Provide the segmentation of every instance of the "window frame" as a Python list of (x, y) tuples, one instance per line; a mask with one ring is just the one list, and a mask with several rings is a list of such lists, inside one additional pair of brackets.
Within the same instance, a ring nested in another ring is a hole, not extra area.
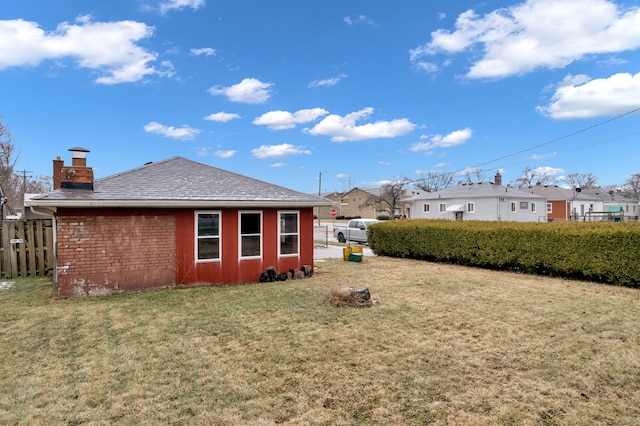
[(535, 202), (531, 202), (530, 204), (531, 208), (531, 212), (534, 213), (536, 213), (537, 207), (536, 208), (536, 204)]
[(446, 213), (447, 203), (439, 203), (439, 212), (442, 213)]
[(553, 204), (551, 202), (547, 202), (547, 210), (546, 208), (547, 213), (553, 213)]
[(517, 211), (517, 206), (516, 202), (511, 202), (510, 205), (510, 212), (512, 213), (516, 213)]
[(475, 202), (467, 202), (467, 207), (466, 205), (467, 211), (467, 213), (475, 213)]
[[(238, 259), (261, 259), (263, 251), (263, 234), (264, 230), (263, 221), (263, 210), (243, 210), (238, 212)], [(259, 233), (243, 234), (242, 231), (242, 221), (243, 215), (259, 215), (259, 220), (260, 228)], [(255, 237), (255, 236), (259, 237), (259, 253), (245, 256), (243, 254), (243, 237)]]
[[(278, 210), (278, 257), (298, 257), (300, 254), (300, 210)], [(282, 215), (286, 215), (289, 214), (296, 214), (296, 232), (284, 232), (283, 227), (283, 220)], [(296, 253), (282, 253), (283, 239), (289, 236), (296, 236)]]
[(430, 204), (431, 203), (424, 203), (423, 206), (423, 213), (431, 213)]
[[(194, 212), (194, 258), (196, 263), (221, 262), (222, 258), (222, 212), (218, 210), (199, 210)], [(217, 235), (210, 236), (208, 235), (199, 236), (199, 215), (218, 215), (218, 231)], [(200, 258), (199, 251), (199, 241), (205, 239), (218, 239), (218, 256), (211, 258)]]

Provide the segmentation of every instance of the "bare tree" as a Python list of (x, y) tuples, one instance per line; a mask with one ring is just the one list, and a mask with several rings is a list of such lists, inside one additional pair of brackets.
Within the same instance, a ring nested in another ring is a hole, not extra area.
[(405, 187), (410, 181), (406, 178), (398, 179), (394, 177), (391, 182), (384, 184), (381, 189), (379, 195), (371, 194), (360, 207), (362, 208), (367, 207), (374, 207), (380, 211), (389, 213), (389, 218), (394, 218), (396, 209), (400, 204), (400, 200), (405, 196)]
[(341, 188), (340, 192), (344, 194), (345, 193), (349, 192), (355, 185), (355, 179), (350, 176), (344, 175), (340, 175)]
[(27, 181), (26, 188), (26, 193), (30, 193), (35, 194), (47, 192), (51, 191), (53, 186), (52, 177), (48, 176), (39, 176), (34, 179)]
[(449, 173), (444, 173), (436, 171), (429, 171), (425, 172), (421, 172), (420, 177), (413, 182), (416, 188), (428, 192), (433, 192), (441, 190), (446, 188), (452, 186), (454, 182), (454, 178), (453, 174)]
[(471, 183), (475, 179), (476, 182), (485, 182), (487, 173), (481, 168), (468, 168), (463, 171), (463, 176), (465, 176), (466, 180), (467, 183)]
[(19, 156), (16, 152), (14, 144), (14, 139), (7, 126), (0, 122), (0, 186), (7, 201), (5, 205), (11, 213), (15, 208), (22, 205), (21, 197), (20, 182), (19, 178), (15, 173), (15, 169)]
[(533, 169), (527, 166), (523, 171), (523, 175), (512, 182), (512, 185), (517, 188), (527, 188), (538, 184), (543, 185), (548, 185), (553, 182), (553, 178), (548, 172), (543, 169)]
[(25, 193), (40, 193), (52, 190), (52, 178), (48, 176), (39, 176), (33, 180), (26, 170), (19, 173), (16, 169), (20, 155), (15, 146), (14, 139), (7, 126), (0, 121), (0, 188), (6, 201), (2, 210), (2, 214), (14, 214), (18, 208), (22, 208)]
[(597, 187), (597, 177), (591, 173), (587, 173), (583, 174), (579, 173), (571, 173), (560, 179), (569, 186), (573, 190), (578, 188), (582, 189), (589, 188), (593, 188)]
[(640, 201), (640, 173), (637, 173), (630, 176), (624, 183), (623, 190), (635, 199)]

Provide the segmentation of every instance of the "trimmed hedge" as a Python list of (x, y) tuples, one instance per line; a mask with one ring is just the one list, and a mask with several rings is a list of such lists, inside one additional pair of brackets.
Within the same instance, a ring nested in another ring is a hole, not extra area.
[(373, 225), (368, 228), (368, 240), (370, 248), (378, 255), (409, 258), (487, 268), (586, 280), (632, 287), (640, 287), (640, 223), (614, 223), (602, 222), (580, 223), (535, 223), (433, 220), (419, 219), (386, 222)]

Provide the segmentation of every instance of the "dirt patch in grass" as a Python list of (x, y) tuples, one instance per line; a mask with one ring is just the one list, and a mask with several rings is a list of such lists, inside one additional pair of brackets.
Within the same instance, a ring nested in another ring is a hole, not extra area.
[[(276, 424), (349, 425), (353, 424), (528, 425), (636, 424), (640, 413), (640, 291), (633, 289), (381, 257), (366, 257), (362, 263), (332, 260), (316, 264), (316, 272), (311, 279), (250, 285), (171, 290), (79, 300), (51, 300), (47, 281), (21, 280), (0, 294), (0, 424), (198, 424), (261, 425)], [(367, 288), (382, 302), (373, 309), (337, 309), (325, 303), (325, 296), (332, 288)]]

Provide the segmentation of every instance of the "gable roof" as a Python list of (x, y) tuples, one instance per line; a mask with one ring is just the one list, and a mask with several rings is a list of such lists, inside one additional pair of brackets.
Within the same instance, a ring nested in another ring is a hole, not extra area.
[(421, 191), (417, 192), (412, 196), (412, 200), (435, 199), (459, 199), (482, 198), (496, 198), (508, 196), (510, 198), (535, 199), (544, 199), (544, 197), (525, 192), (509, 187), (501, 185), (497, 185), (491, 182), (480, 182), (478, 183), (465, 183), (446, 188), (440, 191), (428, 192)]
[(29, 202), (28, 206), (45, 207), (148, 207), (157, 208), (180, 207), (210, 208), (233, 207), (307, 207), (331, 205), (330, 201), (320, 197), (303, 193), (214, 167), (180, 157), (174, 157), (158, 162), (148, 163), (143, 166), (95, 180), (94, 190), (60, 189), (33, 197)]

